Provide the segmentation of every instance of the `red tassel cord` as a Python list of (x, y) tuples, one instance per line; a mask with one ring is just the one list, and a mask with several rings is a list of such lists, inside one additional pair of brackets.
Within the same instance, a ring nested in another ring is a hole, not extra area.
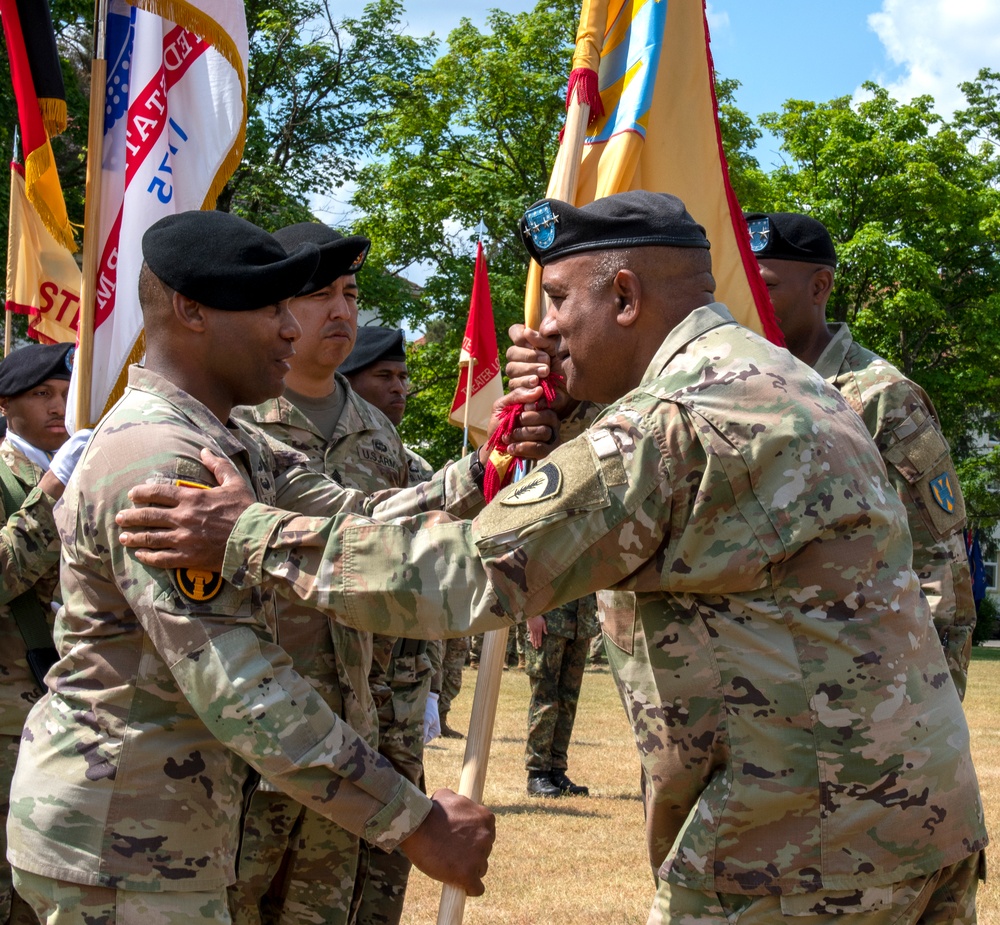
[[(503, 408), (497, 428), (490, 437), (487, 443), (489, 455), (485, 468), (483, 483), (483, 492), (487, 502), (491, 501), (512, 480), (514, 468), (514, 460), (507, 452), (508, 445), (524, 409), (523, 403), (510, 403)], [(556, 398), (556, 385), (563, 381), (563, 377), (551, 374), (540, 381), (544, 397), (550, 405)], [(502, 461), (499, 468), (495, 460), (498, 456), (506, 458), (506, 465)]]

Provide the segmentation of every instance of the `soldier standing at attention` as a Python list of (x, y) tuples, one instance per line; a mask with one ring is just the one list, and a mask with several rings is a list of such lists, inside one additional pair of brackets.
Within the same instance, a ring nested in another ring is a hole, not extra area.
[(868, 432), (837, 391), (789, 353), (743, 327), (717, 302), (706, 235), (675, 196), (638, 191), (610, 196), (583, 207), (546, 199), (527, 210), (520, 227), (552, 304), (540, 327), (538, 370), (556, 366), (570, 395), (609, 406), (581, 436), (559, 447), (525, 479), (505, 489), (469, 523), (432, 513), (378, 520), (354, 514), (317, 518), (255, 505), (226, 460), (208, 461), (222, 486), (209, 492), (142, 486), (134, 500), (180, 507), (127, 512), (125, 541), (145, 560), (175, 566), (205, 561), (241, 586), (279, 587), (358, 625), (373, 620), (402, 635), (478, 632), (521, 620), (597, 590), (606, 601), (604, 626), (609, 660), (633, 728), (647, 785), (647, 839), (657, 887), (649, 923), (769, 925), (790, 916), (802, 924), (857, 921), (870, 925), (971, 925), (987, 836), (963, 710), (946, 664), (913, 568), (905, 514)]
[[(43, 920), (69, 925), (106, 925), (142, 921), (179, 925), (200, 921), (230, 923), (226, 891), (235, 879), (242, 811), (254, 788), (255, 770), (353, 833), (390, 850), (400, 844), (417, 866), (481, 893), (493, 822), (485, 809), (443, 790), (431, 800), (403, 778), (331, 709), (277, 645), (274, 595), (270, 590), (241, 590), (204, 567), (168, 570), (147, 567), (120, 544), (115, 513), (128, 505), (128, 490), (138, 482), (212, 484), (199, 456), (203, 446), (231, 459), (251, 495), (264, 502), (364, 504), (362, 499), (303, 467), (299, 453), (269, 444), (229, 416), (234, 405), (258, 403), (281, 393), (300, 329), (285, 300), (311, 279), (321, 255), (313, 244), (288, 254), (272, 236), (228, 213), (185, 212), (156, 221), (144, 234), (139, 290), (147, 342), (146, 366), (130, 368), (129, 390), (97, 427), (55, 516), (62, 545), (61, 582), (65, 600), (56, 621), (59, 659), (50, 672), (51, 688), (29, 713), (12, 788), (8, 840), (15, 887)], [(455, 467), (447, 477), (472, 482)]]
[(925, 391), (880, 356), (856, 344), (847, 325), (827, 323), (826, 306), (832, 292), (837, 256), (827, 227), (810, 216), (794, 213), (745, 213), (753, 248), (789, 350), (837, 389), (852, 408), (861, 416), (884, 460), (890, 480), (905, 507), (913, 548), (913, 567), (919, 577), (959, 696), (964, 698), (976, 615), (964, 538), (965, 507), (958, 479), (933, 403)]
[[(320, 267), (289, 307), (303, 329), (282, 396), (254, 407), (245, 419), (308, 457), (311, 467), (345, 486), (368, 493), (408, 485), (409, 460), (393, 424), (382, 410), (353, 389), (343, 367), (356, 344), (359, 289), (355, 274), (361, 270), (371, 242), (366, 237), (346, 237), (320, 223), (298, 223), (274, 233), (286, 249), (304, 242), (316, 243), (322, 253)], [(279, 792), (257, 792), (242, 853), (254, 859), (230, 895), (236, 925), (249, 925), (321, 921), (326, 925), (356, 921), (361, 884), (382, 884), (392, 899), (381, 900), (401, 908), (410, 863), (401, 852), (393, 852), (391, 862), (379, 848), (364, 846), (359, 856), (358, 840), (318, 813), (309, 811)], [(295, 601), (279, 603), (278, 616), (281, 642), (298, 669), (326, 698), (329, 705), (412, 782), (422, 788), (422, 722), (431, 673), (424, 640), (407, 643), (394, 637), (357, 632)], [(415, 678), (404, 697), (392, 679)], [(418, 728), (408, 737), (406, 717), (416, 710)], [(261, 919), (252, 913), (260, 903)]]
[[(379, 749), (405, 777), (424, 789), (423, 751), (427, 710), (439, 698), (440, 686), (432, 697), (435, 679), (435, 656), (440, 654), (442, 642), (400, 638), (395, 639), (386, 676), (391, 690), (391, 700), (379, 713)], [(405, 412), (409, 383), (403, 331), (376, 326), (363, 326), (358, 329), (354, 348), (341, 368), (355, 392), (387, 416), (395, 428), (399, 426)], [(388, 854), (373, 848), (368, 858), (367, 869), (360, 872), (358, 883), (360, 898), (356, 919), (357, 925), (395, 925), (401, 920), (410, 864), (401, 851)], [(430, 480), (434, 473), (428, 462), (409, 448), (405, 448), (410, 484), (417, 484)], [(433, 708), (429, 718), (433, 725)]]
[[(308, 458), (310, 467), (343, 485), (368, 493), (408, 485), (407, 457), (392, 423), (353, 389), (340, 369), (356, 343), (359, 288), (356, 277), (365, 261), (371, 241), (361, 236), (345, 237), (324, 224), (306, 222), (280, 229), (274, 235), (287, 251), (307, 241), (321, 250), (318, 269), (288, 306), (302, 329), (281, 396), (240, 412), (241, 418)], [(355, 920), (352, 900), (359, 869), (359, 839), (318, 812), (311, 811), (265, 782), (251, 800), (241, 852), (239, 881), (230, 891), (230, 907), (236, 925), (272, 925), (315, 921), (336, 925)], [(419, 761), (396, 740), (385, 742), (393, 714), (390, 658), (396, 638), (372, 635), (347, 627), (296, 601), (278, 603), (279, 640), (298, 670), (345, 721), (414, 784), (422, 786)], [(365, 846), (360, 862), (363, 880), (368, 852), (383, 853)], [(399, 852), (404, 887), (410, 862)]]
[[(406, 361), (404, 334), (401, 330), (374, 326), (364, 326), (359, 329), (355, 348), (345, 365), (345, 373), (356, 391), (385, 413), (398, 429), (405, 413), (410, 382)], [(432, 641), (429, 649), (433, 663), (437, 665), (430, 692), (439, 694), (438, 721), (442, 737), (462, 739), (465, 735), (449, 726), (448, 718), (453, 702), (461, 690), (463, 669), (469, 653), (470, 641), (469, 637), (452, 637), (445, 640)], [(435, 471), (427, 461), (409, 447), (405, 447), (408, 458), (410, 485), (428, 481)], [(440, 654), (433, 651), (436, 645), (443, 650)]]
[(577, 705), (591, 640), (599, 631), (595, 596), (591, 594), (527, 620), (528, 642), (526, 664), (531, 690), (528, 712), (525, 758), (527, 773), (527, 792), (529, 796), (558, 797), (562, 795), (588, 796), (589, 789), (572, 781), (567, 775), (569, 745), (575, 720)]
[(64, 421), (73, 353), (72, 344), (30, 345), (11, 352), (0, 364), (0, 409), (8, 424), (0, 449), (0, 701), (0, 923), (4, 925), (29, 925), (38, 922), (30, 907), (13, 892), (10, 867), (6, 859), (6, 829), (10, 788), (25, 718), (44, 690), (44, 675), (56, 658), (52, 640), (53, 602), (57, 602), (59, 545), (51, 508), (60, 495), (90, 431), (82, 431), (69, 443)]

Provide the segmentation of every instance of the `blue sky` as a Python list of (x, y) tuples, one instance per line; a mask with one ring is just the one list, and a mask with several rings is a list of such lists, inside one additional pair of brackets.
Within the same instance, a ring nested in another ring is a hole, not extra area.
[[(709, 0), (707, 5), (714, 58), (718, 74), (741, 81), (736, 103), (755, 119), (763, 112), (780, 111), (783, 101), (792, 98), (823, 101), (846, 95), (855, 95), (865, 81), (873, 79), (903, 101), (928, 92), (936, 99), (938, 111), (947, 117), (964, 103), (957, 84), (972, 79), (983, 66), (1000, 72), (1000, 0)], [(421, 36), (433, 32), (443, 41), (464, 15), (480, 28), (485, 26), (488, 9), (497, 8), (514, 13), (531, 11), (537, 0), (404, 0), (407, 30)], [(347, 189), (313, 203), (318, 215), (336, 225), (348, 222)], [(766, 136), (755, 151), (763, 169), (770, 170), (781, 162), (774, 140)], [(699, 2), (695, 0), (668, 0), (672, 2)]]

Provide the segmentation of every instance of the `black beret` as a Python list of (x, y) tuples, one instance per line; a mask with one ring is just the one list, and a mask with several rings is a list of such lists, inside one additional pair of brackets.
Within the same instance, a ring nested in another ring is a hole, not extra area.
[(364, 265), (371, 243), (369, 239), (361, 236), (345, 237), (322, 223), (304, 222), (281, 228), (274, 235), (287, 250), (303, 243), (315, 244), (320, 249), (320, 261), (313, 275), (297, 295), (307, 295), (327, 286), (340, 277), (356, 273)]
[(779, 212), (775, 213), (749, 212), (744, 214), (750, 235), (752, 251), (758, 259), (777, 259), (827, 265), (834, 268), (837, 263), (837, 256), (831, 236), (825, 226), (817, 220), (804, 214)]
[(376, 326), (363, 326), (358, 328), (354, 348), (345, 361), (337, 368), (344, 376), (359, 372), (381, 360), (406, 361), (404, 333), (400, 330)]
[(529, 207), (520, 221), (521, 234), (529, 254), (542, 266), (566, 256), (587, 251), (621, 249), (644, 246), (660, 246), (710, 248), (704, 228), (693, 219), (680, 199), (672, 195), (639, 190), (611, 195), (578, 208), (559, 200), (552, 199), (542, 200)]
[(0, 396), (13, 397), (29, 390), (49, 379), (70, 380), (75, 350), (73, 343), (59, 343), (50, 345), (32, 344), (14, 351), (0, 362)]
[(152, 272), (170, 288), (210, 308), (229, 311), (249, 311), (272, 305), (294, 296), (313, 273), (319, 258), (316, 246), (305, 245), (290, 254), (273, 236), (244, 219), (227, 212), (193, 210), (161, 218), (147, 229), (142, 240), (143, 257)]

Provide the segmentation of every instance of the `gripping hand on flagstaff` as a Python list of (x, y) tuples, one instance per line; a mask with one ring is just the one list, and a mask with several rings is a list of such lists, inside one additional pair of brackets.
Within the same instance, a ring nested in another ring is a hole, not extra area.
[(462, 889), (468, 896), (479, 896), (485, 892), (483, 880), (488, 868), (488, 860), (495, 838), (495, 818), (493, 813), (484, 807), (448, 789), (439, 789), (432, 796), (433, 806), (431, 811), (414, 833), (398, 846), (414, 865), (429, 877)]
[(506, 353), (507, 363), (505, 370), (511, 390), (523, 388), (532, 389), (551, 372), (555, 374), (553, 381), (557, 399), (547, 404), (561, 420), (578, 405), (565, 390), (557, 347), (557, 341), (521, 324), (513, 324), (508, 332), (512, 342)]

